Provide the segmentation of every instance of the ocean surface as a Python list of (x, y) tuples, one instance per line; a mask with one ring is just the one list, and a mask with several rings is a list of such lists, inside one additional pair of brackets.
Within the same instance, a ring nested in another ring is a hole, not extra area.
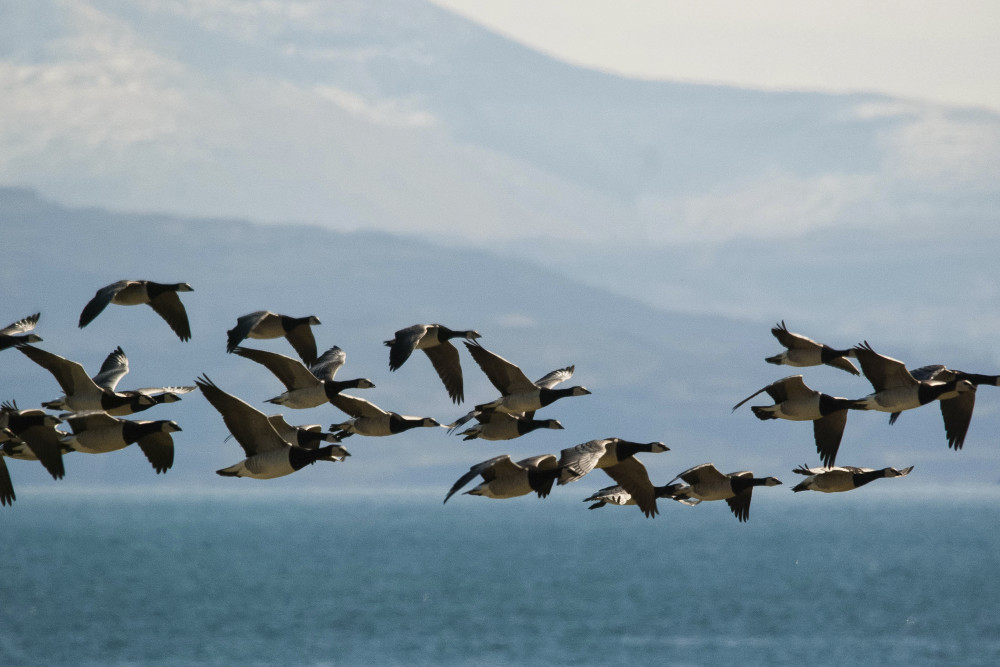
[(321, 493), (272, 493), (249, 479), (239, 493), (204, 492), (146, 495), (139, 491), (42, 492), (19, 488), (15, 506), (0, 508), (0, 665), (484, 665), (559, 664), (999, 665), (1000, 653), (1000, 496), (893, 493), (888, 479), (847, 494), (790, 493), (787, 486), (755, 490), (748, 524), (739, 524), (722, 501), (691, 507), (661, 501), (661, 516), (649, 521), (634, 507), (607, 507), (589, 512), (580, 500), (597, 487), (501, 501), (458, 495), (442, 506), (443, 492), (357, 496)]

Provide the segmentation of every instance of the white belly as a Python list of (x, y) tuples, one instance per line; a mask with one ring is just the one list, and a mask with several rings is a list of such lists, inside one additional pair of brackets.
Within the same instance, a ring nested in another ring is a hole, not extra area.
[(688, 491), (689, 496), (704, 501), (725, 500), (734, 496), (731, 485), (728, 479), (715, 483), (700, 483), (691, 487)]
[(127, 445), (121, 435), (120, 428), (105, 428), (100, 429), (89, 429), (79, 434), (72, 434), (62, 439), (63, 443), (68, 445), (77, 451), (94, 454), (111, 452), (125, 448)]
[(819, 407), (819, 395), (805, 399), (789, 400), (783, 402), (777, 406), (774, 412), (775, 416), (783, 419), (797, 421), (810, 421), (818, 419), (822, 417)]
[(296, 471), (289, 463), (287, 450), (282, 449), (263, 453), (247, 459), (224, 470), (230, 473), (234, 473), (240, 477), (249, 477), (257, 479), (270, 479), (285, 476)]
[(888, 412), (896, 412), (916, 408), (922, 406), (919, 401), (917, 387), (902, 387), (886, 390), (868, 395), (864, 399), (867, 409)]
[(146, 285), (141, 283), (132, 283), (116, 293), (112, 299), (112, 303), (120, 305), (136, 305), (148, 303), (149, 299)]
[(268, 401), (295, 409), (306, 409), (319, 406), (327, 402), (327, 397), (323, 385), (319, 384), (313, 386), (287, 391), (275, 398)]

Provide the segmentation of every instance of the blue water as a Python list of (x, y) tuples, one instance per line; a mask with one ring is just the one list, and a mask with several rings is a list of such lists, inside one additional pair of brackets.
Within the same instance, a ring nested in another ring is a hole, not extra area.
[(124, 492), (39, 494), (19, 489), (16, 506), (0, 509), (0, 665), (121, 664), (377, 664), (725, 664), (1000, 664), (1000, 503), (997, 499), (925, 497), (859, 492), (841, 495), (756, 493), (748, 524), (738, 524), (721, 501), (690, 508), (667, 502), (656, 520), (646, 520), (635, 507), (591, 510), (570, 496), (499, 501), (458, 495), (442, 507), (443, 494), (360, 498), (256, 492), (147, 497)]

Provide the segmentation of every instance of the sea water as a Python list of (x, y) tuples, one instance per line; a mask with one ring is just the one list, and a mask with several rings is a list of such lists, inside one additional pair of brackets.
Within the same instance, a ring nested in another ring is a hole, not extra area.
[(787, 487), (756, 489), (748, 523), (739, 524), (722, 501), (690, 507), (660, 500), (661, 516), (648, 520), (634, 507), (606, 507), (593, 511), (563, 489), (544, 500), (532, 496), (502, 501), (459, 495), (442, 504), (443, 494), (337, 495), (256, 492), (145, 494), (139, 492), (19, 493), (15, 506), (0, 509), (0, 665), (259, 665), (727, 664), (1000, 665), (1000, 503), (997, 496), (931, 497), (875, 492), (873, 486), (846, 494), (788, 493)]

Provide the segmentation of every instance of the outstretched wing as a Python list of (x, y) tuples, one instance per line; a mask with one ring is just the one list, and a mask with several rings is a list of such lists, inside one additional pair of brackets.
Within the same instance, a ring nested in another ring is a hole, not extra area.
[(537, 388), (535, 383), (531, 382), (519, 367), (496, 354), (486, 349), (477, 343), (467, 341), (465, 344), (471, 355), (493, 385), (505, 396), (514, 393), (531, 390)]
[(192, 337), (188, 317), (184, 306), (177, 292), (171, 289), (162, 292), (150, 301), (149, 305), (170, 327), (182, 341), (187, 341)]
[(94, 297), (87, 303), (82, 312), (80, 317), (78, 327), (82, 328), (86, 326), (98, 316), (107, 306), (118, 292), (125, 288), (129, 284), (129, 280), (121, 280), (101, 288), (96, 292)]
[(281, 449), (290, 444), (280, 437), (265, 415), (240, 399), (222, 390), (204, 375), (196, 380), (197, 385), (212, 405), (220, 412), (228, 429), (243, 448), (248, 457), (263, 452)]
[(310, 386), (319, 383), (318, 378), (299, 360), (273, 352), (239, 346), (234, 348), (233, 352), (240, 356), (256, 362), (264, 366), (274, 374), (288, 390)]

